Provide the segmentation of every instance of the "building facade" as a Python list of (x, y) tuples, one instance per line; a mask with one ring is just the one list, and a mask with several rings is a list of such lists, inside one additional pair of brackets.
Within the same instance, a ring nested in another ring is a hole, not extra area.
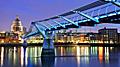
[(0, 41), (1, 45), (3, 43), (19, 43), (19, 39), (18, 34), (16, 34), (12, 32), (0, 32)]
[(118, 34), (117, 29), (113, 29), (112, 27), (112, 29), (108, 28), (109, 29), (105, 28), (103, 29), (101, 29), (98, 31), (100, 35), (100, 39), (103, 43), (107, 43), (114, 44), (115, 42), (115, 44), (119, 43), (118, 40), (119, 42), (118, 38)]
[(22, 23), (17, 15), (16, 18), (12, 23), (11, 28), (11, 32), (16, 33), (14, 34), (18, 34), (18, 37), (20, 38), (18, 38), (20, 42), (18, 43), (23, 43), (23, 38), (22, 40), (21, 36), (26, 33), (26, 29), (22, 24)]
[(11, 32), (13, 32), (19, 34), (22, 32), (23, 32), (23, 28), (25, 27), (23, 27), (21, 22), (18, 16), (16, 18), (12, 23), (11, 28)]
[(91, 33), (93, 32), (89, 33), (81, 33), (73, 32), (75, 33), (70, 32), (62, 33), (57, 33), (55, 37), (55, 42), (61, 42), (66, 43), (70, 42), (75, 43), (101, 43), (112, 44), (116, 44), (120, 43), (120, 34), (118, 34), (117, 29), (109, 28), (105, 28), (98, 30), (98, 33)]

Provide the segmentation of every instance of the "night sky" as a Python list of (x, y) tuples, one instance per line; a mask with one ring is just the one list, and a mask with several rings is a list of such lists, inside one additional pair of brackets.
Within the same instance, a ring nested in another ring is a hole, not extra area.
[(33, 21), (40, 20), (51, 17), (57, 15), (67, 12), (71, 10), (79, 7), (90, 3), (95, 1), (97, 0), (0, 0), (0, 31), (10, 31), (10, 25), (11, 25), (13, 20), (15, 19), (16, 15), (19, 15), (20, 19), (22, 22), (23, 26), (27, 27), (28, 30), (29, 27), (31, 22)]

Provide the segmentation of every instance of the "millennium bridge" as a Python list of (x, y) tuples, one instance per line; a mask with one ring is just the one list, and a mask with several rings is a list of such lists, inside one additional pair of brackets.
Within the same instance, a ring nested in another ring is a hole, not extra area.
[(71, 10), (65, 13), (58, 15), (45, 19), (32, 22), (31, 23), (30, 27), (29, 32), (22, 37), (25, 40), (30, 37), (38, 34), (42, 35), (43, 39), (44, 38), (42, 51), (42, 55), (53, 55), (53, 57), (55, 53), (54, 52), (54, 45), (53, 40), (55, 35), (55, 31), (57, 30), (73, 28), (80, 28), (82, 26), (94, 26), (98, 24), (105, 23), (110, 23), (119, 24), (120, 18), (120, 2), (116, 0), (100, 0), (96, 1), (92, 3), (86, 5), (76, 9)]

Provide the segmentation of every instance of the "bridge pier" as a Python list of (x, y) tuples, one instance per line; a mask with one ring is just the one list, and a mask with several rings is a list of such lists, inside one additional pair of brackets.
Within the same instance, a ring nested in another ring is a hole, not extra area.
[(41, 56), (55, 56), (54, 47), (53, 39), (44, 39), (42, 50)]
[(48, 34), (47, 32), (46, 36), (48, 36), (44, 38), (44, 40), (42, 50), (41, 56), (55, 56), (54, 45), (53, 39), (55, 34), (54, 35), (54, 31), (51, 31), (53, 32)]
[(27, 47), (27, 42), (25, 38), (23, 41), (23, 42), (22, 46), (25, 47)]

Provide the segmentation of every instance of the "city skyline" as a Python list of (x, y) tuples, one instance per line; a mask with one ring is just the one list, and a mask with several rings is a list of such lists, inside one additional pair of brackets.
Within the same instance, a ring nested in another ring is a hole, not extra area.
[[(77, 29), (77, 32), (85, 33), (88, 32), (98, 33), (98, 30), (101, 29), (106, 28), (104, 27), (109, 28), (113, 28), (118, 30), (118, 33), (120, 33), (120, 24), (106, 23), (102, 23), (104, 24), (97, 24), (93, 26), (83, 26), (79, 28), (74, 28), (66, 29), (66, 32), (69, 32), (71, 29), (74, 33)], [(19, 17), (17, 14), (15, 18), (14, 16), (14, 18), (11, 22), (11, 24), (9, 28), (8, 29), (10, 30), (5, 30), (1, 31), (0, 29), (0, 32), (6, 32), (4, 31), (9, 32), (12, 30), (10, 28), (13, 22), (16, 18), (18, 16)], [(21, 20), (20, 18), (20, 20), (21, 22), (23, 26), (24, 26), (22, 21)], [(28, 27), (27, 26), (27, 28), (28, 28)]]

